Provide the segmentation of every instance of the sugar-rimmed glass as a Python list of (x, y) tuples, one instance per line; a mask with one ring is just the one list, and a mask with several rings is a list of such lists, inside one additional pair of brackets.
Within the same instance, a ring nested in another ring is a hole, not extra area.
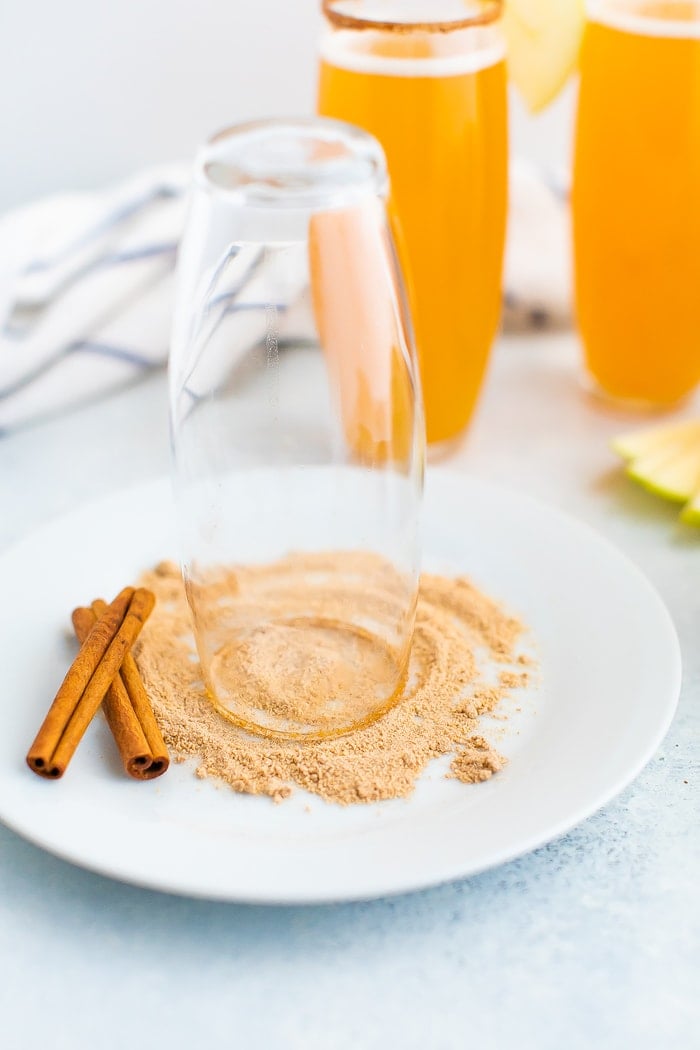
[(463, 435), (477, 403), (489, 355), (500, 322), (507, 201), (507, 86), (505, 41), (501, 23), (503, 4), (498, 0), (322, 0), (323, 28), (320, 43), (318, 110), (324, 115), (350, 121), (376, 136), (386, 154), (391, 185), (389, 211), (408, 288), (422, 378), (428, 439), (433, 454), (449, 451)]

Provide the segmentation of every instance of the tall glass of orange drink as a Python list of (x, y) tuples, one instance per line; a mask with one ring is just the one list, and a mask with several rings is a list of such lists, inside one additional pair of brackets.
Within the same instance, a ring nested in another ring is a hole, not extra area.
[(505, 51), (500, 25), (501, 3), (490, 0), (325, 0), (319, 88), (319, 112), (363, 127), (379, 138), (387, 157), (390, 181), (390, 215), (408, 290), (422, 380), (428, 442), (449, 445), (462, 435), (474, 408), (500, 317), (501, 279), (507, 203), (507, 113)]
[(581, 78), (577, 120), (573, 189), (573, 218), (576, 306), (588, 372), (597, 386), (608, 395), (644, 406), (673, 404), (694, 389), (700, 378), (700, 3), (681, 0), (598, 0), (588, 3), (588, 20), (580, 60)]

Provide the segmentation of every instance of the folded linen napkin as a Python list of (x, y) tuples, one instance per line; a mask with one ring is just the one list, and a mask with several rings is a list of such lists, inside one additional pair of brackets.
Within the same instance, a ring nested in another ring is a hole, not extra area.
[[(175, 257), (182, 227), (190, 169), (187, 164), (155, 168), (104, 192), (53, 196), (0, 218), (0, 435), (114, 390), (166, 363), (173, 303)], [(570, 324), (566, 194), (544, 181), (535, 168), (515, 163), (511, 183), (511, 218), (505, 270), (504, 325), (507, 330), (524, 330)], [(250, 329), (251, 315), (240, 321)]]
[(167, 360), (175, 257), (184, 215), (184, 200), (189, 178), (188, 166), (156, 168), (103, 193), (55, 196), (0, 218), (0, 433), (72, 406), (124, 384)]

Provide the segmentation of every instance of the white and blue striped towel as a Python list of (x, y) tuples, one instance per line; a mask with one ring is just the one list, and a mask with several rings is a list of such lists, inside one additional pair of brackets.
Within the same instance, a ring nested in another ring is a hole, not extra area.
[[(153, 169), (119, 186), (100, 193), (63, 195), (49, 198), (0, 218), (0, 435), (108, 393), (165, 364), (170, 335), (176, 251), (182, 227), (190, 169), (186, 164)], [(511, 221), (507, 254), (504, 326), (511, 330), (557, 327), (570, 324), (567, 199), (528, 166), (515, 164), (511, 188)]]
[(174, 262), (184, 214), (184, 199), (189, 177), (188, 166), (174, 166), (150, 171), (114, 189), (101, 193), (57, 196), (22, 209), (0, 220), (0, 433), (89, 400), (125, 384), (148, 370), (164, 365), (167, 355), (172, 304)]

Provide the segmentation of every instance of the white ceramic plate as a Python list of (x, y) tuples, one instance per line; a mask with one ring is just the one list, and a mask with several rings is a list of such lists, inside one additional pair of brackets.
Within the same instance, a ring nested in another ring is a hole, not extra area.
[(96, 593), (115, 593), (142, 569), (176, 553), (169, 486), (160, 482), (112, 496), (47, 525), (0, 557), (4, 600), (0, 612), (3, 659), (0, 674), (0, 819), (27, 839), (72, 862), (108, 876), (161, 890), (221, 900), (285, 903), (363, 899), (409, 891), (472, 874), (518, 856), (560, 835), (610, 800), (642, 769), (664, 737), (677, 704), (681, 672), (678, 642), (670, 618), (655, 591), (635, 567), (587, 527), (523, 495), (440, 470), (430, 476), (426, 502), (425, 567), (433, 571), (466, 573), (530, 624), (541, 664), (541, 684), (521, 691), (504, 730), (495, 721), (487, 732), (510, 760), (504, 771), (483, 785), (467, 787), (443, 778), (445, 764), (431, 767), (410, 799), (345, 809), (297, 792), (282, 806), (195, 779), (191, 765), (173, 765), (165, 777), (145, 784), (124, 779), (104, 722), (95, 719), (63, 780), (43, 781), (27, 769), (23, 758), (71, 657), (66, 628), (69, 610)]

